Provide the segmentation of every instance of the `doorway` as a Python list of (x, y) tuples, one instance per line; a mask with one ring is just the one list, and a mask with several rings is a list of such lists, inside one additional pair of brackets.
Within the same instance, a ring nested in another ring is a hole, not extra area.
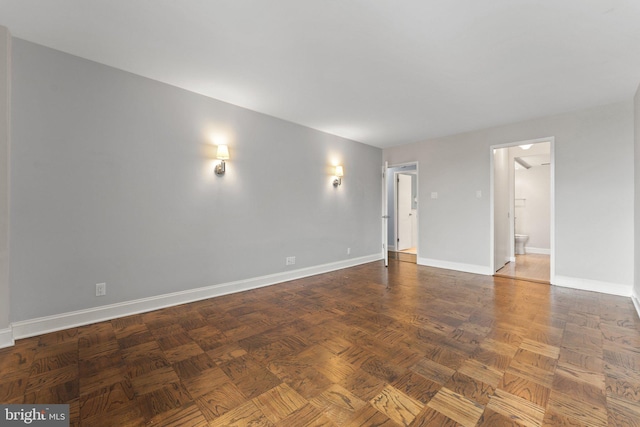
[(418, 250), (418, 202), (417, 195), (418, 177), (417, 162), (388, 167), (387, 172), (387, 190), (389, 195), (387, 204), (388, 226), (388, 254), (389, 258), (407, 262), (416, 263)]
[(491, 267), (496, 276), (513, 278), (544, 283), (553, 283), (555, 274), (554, 243), (554, 166), (553, 161), (554, 137), (523, 141), (491, 147), (491, 253)]

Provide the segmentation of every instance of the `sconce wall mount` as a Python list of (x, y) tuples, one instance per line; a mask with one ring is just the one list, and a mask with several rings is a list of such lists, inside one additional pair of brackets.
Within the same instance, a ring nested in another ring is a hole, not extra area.
[(225, 160), (229, 160), (229, 155), (228, 146), (224, 145), (218, 145), (217, 150), (217, 159), (221, 160), (221, 163), (215, 166), (215, 174), (218, 176), (223, 176), (226, 170), (225, 165)]
[(335, 167), (335, 174), (336, 178), (333, 182), (333, 186), (337, 188), (340, 184), (341, 186), (341, 180), (344, 174), (343, 171), (343, 167), (339, 165)]

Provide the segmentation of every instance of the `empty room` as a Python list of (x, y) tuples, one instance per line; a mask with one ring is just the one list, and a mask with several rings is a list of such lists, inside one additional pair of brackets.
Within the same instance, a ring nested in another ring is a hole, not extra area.
[(139, 426), (640, 426), (640, 4), (633, 0), (344, 1), (256, 0), (0, 0), (0, 425)]

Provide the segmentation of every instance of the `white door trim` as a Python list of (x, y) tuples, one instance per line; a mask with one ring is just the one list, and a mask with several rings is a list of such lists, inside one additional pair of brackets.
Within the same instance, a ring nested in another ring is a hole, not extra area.
[[(407, 166), (415, 166), (415, 170), (403, 171), (394, 171), (393, 178), (393, 198), (394, 196), (393, 205), (394, 212), (393, 237), (393, 241), (397, 242), (397, 197), (396, 193), (397, 187), (395, 180), (396, 179), (395, 175), (398, 173), (409, 174), (416, 174), (416, 192), (418, 199), (416, 213), (417, 217), (416, 224), (417, 232), (416, 251), (419, 255), (420, 247), (419, 249), (420, 231), (420, 200), (419, 193), (420, 195), (419, 176), (419, 161), (413, 161), (409, 162), (389, 165), (386, 161), (387, 169), (387, 173), (389, 169)], [(385, 180), (385, 186), (387, 185), (386, 178)], [(388, 205), (388, 199), (386, 204)], [(388, 241), (388, 235), (387, 237), (387, 243)]]
[[(494, 149), (507, 148), (521, 145), (548, 142), (550, 143), (550, 284), (556, 284), (555, 265), (555, 219), (556, 215), (555, 208), (555, 136), (549, 137), (539, 138), (494, 145), (489, 147), (490, 167), (490, 263), (490, 270), (494, 275), (495, 271), (494, 252), (495, 248), (494, 235), (495, 231), (494, 192)], [(513, 230), (510, 237), (513, 241)], [(510, 216), (513, 217), (513, 211)], [(513, 204), (511, 200), (510, 204)]]
[(388, 267), (388, 202), (387, 179), (388, 169), (389, 169), (387, 160), (385, 161), (382, 167), (382, 228), (381, 232), (382, 236), (382, 254), (384, 261), (385, 267)]

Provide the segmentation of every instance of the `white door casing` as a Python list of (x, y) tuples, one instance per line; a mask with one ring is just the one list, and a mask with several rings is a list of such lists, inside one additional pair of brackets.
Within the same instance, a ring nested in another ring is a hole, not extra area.
[(388, 265), (388, 220), (389, 216), (388, 211), (388, 195), (386, 178), (388, 171), (388, 162), (385, 161), (382, 167), (382, 234), (382, 246), (383, 256), (385, 267), (389, 266)]

